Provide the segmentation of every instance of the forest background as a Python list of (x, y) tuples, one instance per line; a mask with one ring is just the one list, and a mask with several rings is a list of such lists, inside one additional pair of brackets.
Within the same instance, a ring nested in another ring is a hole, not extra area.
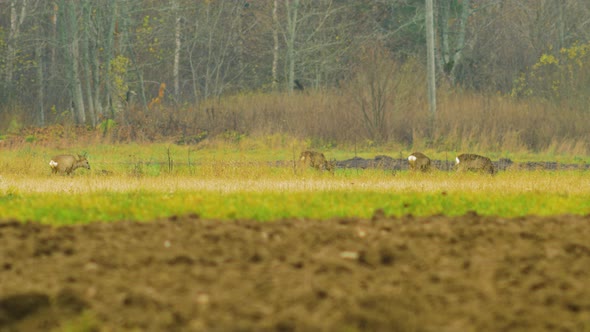
[(541, 0), (435, 0), (434, 12), (436, 45), (437, 109), (434, 125), (430, 127), (426, 83), (425, 1), (421, 0), (128, 0), (0, 0), (0, 144), (9, 145), (19, 141), (51, 145), (59, 139), (80, 143), (87, 139), (109, 142), (137, 142), (170, 141), (188, 144), (215, 137), (237, 141), (246, 136), (256, 137), (280, 134), (308, 141), (310, 147), (325, 148), (341, 145), (369, 146), (394, 144), (413, 149), (509, 151), (537, 151), (585, 155), (589, 154), (590, 122), (590, 2)]

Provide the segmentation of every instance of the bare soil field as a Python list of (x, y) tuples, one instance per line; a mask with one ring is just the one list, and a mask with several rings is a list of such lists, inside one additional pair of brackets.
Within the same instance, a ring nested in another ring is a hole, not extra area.
[(252, 221), (223, 222), (202, 219), (195, 215), (143, 223), (128, 221), (61, 227), (11, 221), (0, 222), (0, 331), (41, 331), (60, 330), (68, 326), (83, 326), (94, 331), (590, 331), (590, 217), (566, 216), (507, 219), (480, 216), (473, 213), (461, 217), (389, 218), (377, 210), (372, 219), (283, 220), (267, 223)]

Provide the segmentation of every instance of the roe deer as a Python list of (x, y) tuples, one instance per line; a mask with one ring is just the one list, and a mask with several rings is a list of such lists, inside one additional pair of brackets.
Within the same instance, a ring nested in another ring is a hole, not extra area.
[(456, 167), (457, 171), (473, 171), (494, 174), (495, 171), (492, 163), (490, 159), (486, 157), (474, 154), (462, 154), (456, 157)]
[(408, 157), (409, 165), (409, 169), (413, 171), (418, 171), (427, 172), (430, 170), (431, 166), (431, 161), (429, 157), (428, 157), (422, 153), (418, 152), (414, 152)]
[(318, 170), (327, 170), (334, 174), (334, 165), (332, 162), (328, 162), (325, 157), (323, 153), (312, 151), (305, 151), (300, 154), (299, 162), (300, 166), (309, 166), (314, 168)]
[(49, 163), (51, 167), (53, 175), (57, 173), (70, 175), (72, 172), (78, 168), (83, 167), (87, 169), (91, 169), (89, 163), (86, 157), (79, 155), (76, 157), (72, 155), (59, 155), (54, 157), (53, 157)]

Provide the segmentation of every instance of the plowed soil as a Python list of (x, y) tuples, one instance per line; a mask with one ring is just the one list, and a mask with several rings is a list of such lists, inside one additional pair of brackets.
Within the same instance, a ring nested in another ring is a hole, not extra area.
[(57, 228), (38, 224), (9, 221), (0, 222), (0, 331), (45, 331), (69, 329), (104, 331), (590, 331), (590, 217), (568, 216), (507, 219), (470, 214), (461, 217), (387, 218), (378, 210), (372, 219), (284, 220), (273, 222), (203, 220), (196, 216), (173, 217), (148, 223), (124, 222), (95, 224)]

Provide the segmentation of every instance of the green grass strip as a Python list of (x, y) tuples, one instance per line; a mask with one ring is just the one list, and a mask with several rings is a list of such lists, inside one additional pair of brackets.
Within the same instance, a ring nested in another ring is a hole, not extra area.
[(81, 224), (99, 221), (137, 220), (145, 221), (163, 217), (195, 213), (204, 218), (228, 220), (239, 219), (251, 219), (261, 221), (270, 221), (282, 218), (294, 218), (371, 217), (376, 209), (383, 209), (386, 215), (402, 216), (408, 214), (424, 216), (441, 214), (451, 216), (462, 215), (470, 211), (483, 215), (492, 215), (504, 217), (515, 217), (529, 215), (590, 214), (590, 195), (531, 192), (523, 193), (473, 193), (399, 192), (395, 193), (342, 191), (300, 192), (279, 193), (275, 192), (247, 193), (184, 192), (162, 193), (136, 191), (138, 192), (94, 192), (81, 195), (58, 193), (9, 194), (0, 197), (0, 219), (15, 219), (55, 225)]

